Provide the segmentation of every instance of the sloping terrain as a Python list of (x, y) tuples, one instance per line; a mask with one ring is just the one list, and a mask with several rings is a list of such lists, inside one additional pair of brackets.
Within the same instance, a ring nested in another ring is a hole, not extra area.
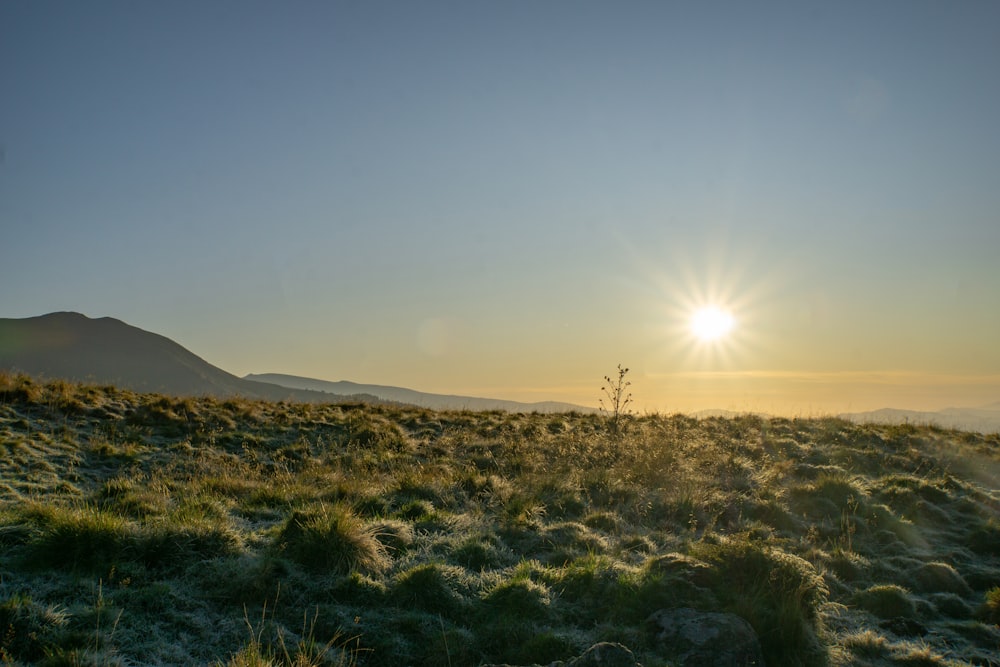
[(768, 665), (1000, 665), (1000, 436), (903, 425), (857, 425), (838, 419), (642, 417), (628, 420), (616, 435), (600, 415), (445, 412), (384, 406), (275, 403), (242, 399), (179, 398), (32, 379), (0, 374), (0, 660), (14, 664), (432, 665), (543, 664), (574, 657), (601, 640), (622, 643), (647, 667), (681, 664), (677, 647), (659, 640), (649, 620), (665, 609), (732, 613), (750, 623)]
[(951, 408), (935, 411), (920, 411), (885, 408), (873, 411), (841, 414), (840, 417), (859, 423), (874, 423), (893, 424), (910, 423), (920, 425), (934, 425), (944, 428), (951, 428), (989, 433), (1000, 431), (1000, 402), (974, 408)]
[(489, 398), (436, 394), (398, 387), (355, 383), (348, 381), (333, 382), (283, 374), (247, 374), (243, 379), (297, 389), (326, 392), (336, 395), (353, 395), (364, 394), (376, 396), (385, 400), (438, 410), (504, 410), (514, 412), (567, 412), (572, 411), (589, 412), (593, 409), (567, 403), (548, 401), (530, 403)]
[(37, 317), (20, 319), (0, 318), (0, 370), (17, 371), (37, 377), (111, 384), (137, 391), (156, 392), (178, 396), (197, 395), (322, 402), (334, 400), (329, 395), (245, 380), (217, 368), (166, 337), (137, 328), (111, 317), (93, 318), (74, 312), (58, 312)]

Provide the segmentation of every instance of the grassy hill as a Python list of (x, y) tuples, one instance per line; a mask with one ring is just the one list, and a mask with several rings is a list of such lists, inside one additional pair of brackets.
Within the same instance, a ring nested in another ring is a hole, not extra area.
[(739, 614), (757, 631), (767, 665), (1000, 665), (1000, 437), (908, 425), (856, 425), (840, 419), (693, 418), (681, 415), (633, 418), (614, 436), (599, 415), (447, 412), (365, 405), (321, 405), (163, 396), (61, 382), (43, 384), (9, 373), (0, 377), (0, 660), (12, 664), (413, 665), (545, 664), (574, 657), (599, 640), (624, 643), (646, 667), (680, 664), (656, 639), (646, 620), (657, 610), (682, 607)]
[(242, 379), (214, 366), (165, 336), (143, 330), (111, 317), (93, 318), (74, 312), (56, 312), (40, 316), (20, 319), (0, 318), (0, 372), (22, 372), (31, 376), (114, 385), (144, 392), (156, 392), (176, 396), (201, 395), (221, 397), (243, 397), (273, 401), (290, 400), (305, 402), (389, 402), (372, 396), (338, 396)]

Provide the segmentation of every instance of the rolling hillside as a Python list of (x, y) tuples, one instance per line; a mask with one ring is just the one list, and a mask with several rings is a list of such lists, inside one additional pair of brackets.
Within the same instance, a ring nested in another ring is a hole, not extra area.
[(130, 390), (184, 396), (242, 397), (260, 399), (311, 402), (334, 402), (399, 403), (436, 409), (503, 410), (515, 412), (545, 412), (588, 411), (592, 409), (566, 403), (552, 402), (526, 403), (487, 398), (432, 394), (398, 387), (354, 383), (349, 381), (331, 382), (280, 374), (249, 375), (242, 379), (209, 363), (167, 337), (140, 329), (110, 317), (93, 319), (75, 312), (61, 312), (25, 319), (0, 319), (0, 370), (22, 372), (37, 378), (63, 379), (113, 385)]
[(888, 408), (865, 412), (840, 414), (840, 417), (859, 423), (870, 423), (893, 424), (908, 423), (920, 425), (934, 425), (944, 428), (952, 428), (989, 433), (1000, 432), (1000, 402), (973, 408), (951, 408), (935, 411), (919, 411)]
[(498, 399), (429, 393), (398, 387), (355, 383), (348, 381), (333, 382), (284, 374), (269, 373), (247, 375), (242, 379), (258, 382), (264, 382), (291, 388), (325, 392), (333, 394), (364, 394), (376, 396), (385, 400), (439, 410), (503, 410), (513, 412), (537, 412), (544, 413), (576, 411), (581, 412), (590, 412), (594, 409), (567, 403), (550, 401), (529, 403)]
[(372, 396), (332, 397), (327, 394), (244, 380), (212, 365), (167, 337), (146, 331), (109, 317), (93, 319), (75, 312), (59, 312), (26, 319), (0, 319), (0, 370), (16, 371), (40, 378), (56, 378), (112, 385), (136, 391), (161, 393), (176, 396), (244, 397), (261, 399), (318, 402), (350, 399), (376, 401)]

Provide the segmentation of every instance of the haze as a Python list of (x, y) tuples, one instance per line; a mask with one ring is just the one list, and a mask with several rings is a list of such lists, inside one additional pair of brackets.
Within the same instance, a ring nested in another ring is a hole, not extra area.
[[(638, 409), (670, 412), (715, 408), (809, 415), (888, 406), (921, 409), (987, 404), (1000, 400), (1000, 76), (1000, 4), (989, 2), (806, 3), (366, 2), (7, 2), (0, 9), (0, 317), (27, 317), (64, 309), (117, 318), (171, 338), (233, 374), (270, 372), (409, 387), (424, 391), (596, 405), (602, 376), (628, 365)], [(690, 317), (705, 306), (731, 312), (735, 326), (717, 339), (693, 337)]]

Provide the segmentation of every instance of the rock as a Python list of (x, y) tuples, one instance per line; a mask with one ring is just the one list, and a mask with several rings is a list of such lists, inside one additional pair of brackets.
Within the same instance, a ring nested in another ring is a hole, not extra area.
[[(623, 645), (615, 643), (603, 642), (594, 645), (581, 655), (566, 662), (560, 661), (551, 663), (546, 667), (643, 667), (636, 660), (633, 653)], [(510, 665), (484, 665), (481, 667), (515, 667)], [(542, 667), (539, 665), (533, 665), (529, 667)]]
[(651, 616), (647, 622), (654, 633), (659, 653), (672, 658), (684, 667), (764, 667), (765, 663), (758, 637), (753, 629), (745, 619), (730, 613), (700, 612), (690, 608), (659, 610)]

